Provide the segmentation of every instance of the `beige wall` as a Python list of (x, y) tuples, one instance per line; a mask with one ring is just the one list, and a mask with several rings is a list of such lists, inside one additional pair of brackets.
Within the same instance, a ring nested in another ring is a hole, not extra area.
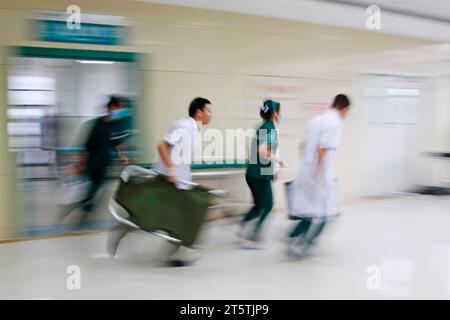
[[(361, 138), (367, 128), (362, 119), (363, 112), (361, 88), (355, 81), (358, 73), (373, 66), (382, 67), (384, 62), (376, 56), (398, 49), (409, 50), (434, 43), (409, 38), (386, 35), (379, 33), (273, 19), (269, 18), (117, 0), (80, 0), (76, 2), (83, 12), (129, 16), (134, 24), (129, 46), (119, 47), (32, 42), (27, 38), (26, 17), (35, 10), (63, 10), (74, 1), (22, 1), (2, 0), (0, 4), (0, 44), (6, 46), (21, 45), (127, 51), (143, 53), (138, 69), (141, 90), (139, 120), (145, 161), (152, 161), (155, 154), (154, 147), (171, 122), (186, 115), (188, 103), (194, 96), (205, 96), (213, 102), (214, 118), (211, 126), (223, 129), (233, 127), (251, 128), (259, 123), (257, 105), (264, 97), (272, 96), (282, 101), (286, 122), (281, 128), (281, 154), (292, 168), (284, 173), (285, 177), (292, 176), (295, 172), (298, 161), (297, 147), (306, 121), (317, 113), (315, 108), (329, 103), (333, 96), (340, 92), (349, 92), (354, 100), (353, 115), (346, 125), (344, 142), (337, 166), (337, 174), (345, 174), (347, 180), (343, 184), (343, 191), (347, 196), (366, 195), (363, 184), (358, 177), (363, 160), (354, 154), (355, 145), (361, 146)], [(0, 130), (5, 131), (5, 87), (3, 83), (0, 92), (2, 100)], [(2, 175), (10, 177), (14, 171), (12, 166), (6, 166), (6, 152), (1, 152)], [(2, 179), (0, 190), (11, 188), (6, 179)], [(6, 150), (4, 133), (0, 141), (1, 150)], [(1, 210), (2, 214), (11, 210), (6, 207)], [(3, 77), (5, 73), (5, 65), (1, 65)], [(1, 205), (7, 202), (0, 198)], [(1, 197), (6, 197), (2, 191)]]

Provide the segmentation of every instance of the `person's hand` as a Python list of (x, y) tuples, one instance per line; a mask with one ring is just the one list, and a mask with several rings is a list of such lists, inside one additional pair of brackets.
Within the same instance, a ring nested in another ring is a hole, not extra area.
[(175, 184), (177, 180), (177, 177), (172, 175), (168, 175), (170, 176), (167, 176), (167, 181), (173, 184)]
[(169, 168), (168, 171), (167, 177), (167, 181), (173, 184), (175, 184), (176, 183), (178, 179), (176, 171), (174, 168)]
[(121, 154), (120, 153), (119, 157), (123, 165), (125, 166), (129, 165), (130, 161), (125, 155)]
[(85, 164), (82, 162), (78, 162), (71, 165), (64, 171), (64, 175), (67, 176), (73, 176), (81, 174), (85, 169)]

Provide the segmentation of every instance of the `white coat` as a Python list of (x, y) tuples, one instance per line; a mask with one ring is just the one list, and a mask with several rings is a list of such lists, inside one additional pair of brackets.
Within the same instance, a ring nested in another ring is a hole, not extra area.
[[(341, 133), (343, 120), (339, 112), (335, 109), (331, 109), (325, 113), (313, 119), (308, 123), (303, 140), (304, 149), (303, 154), (303, 160), (296, 178), (293, 182), (288, 185), (288, 201), (289, 215), (297, 217), (301, 217), (326, 220), (339, 214), (339, 204), (336, 180), (333, 178), (332, 169), (333, 160), (336, 152), (339, 147), (341, 139)], [(323, 159), (320, 168), (318, 166), (318, 152), (319, 148), (323, 148), (327, 150)]]

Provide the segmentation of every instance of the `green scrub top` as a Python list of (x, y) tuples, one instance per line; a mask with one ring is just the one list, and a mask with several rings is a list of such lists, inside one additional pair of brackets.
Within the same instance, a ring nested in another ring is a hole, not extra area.
[(252, 146), (250, 154), (249, 165), (248, 163), (247, 168), (246, 175), (249, 177), (264, 180), (273, 180), (274, 172), (274, 168), (272, 162), (265, 159), (261, 158), (258, 152), (258, 148), (262, 143), (266, 143), (270, 145), (272, 150), (272, 153), (276, 153), (278, 146), (278, 133), (272, 120), (268, 120), (261, 125), (257, 130), (255, 135), (252, 141)]

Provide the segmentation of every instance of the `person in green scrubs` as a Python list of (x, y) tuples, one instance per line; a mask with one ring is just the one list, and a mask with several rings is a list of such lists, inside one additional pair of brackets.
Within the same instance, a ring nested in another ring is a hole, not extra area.
[[(278, 147), (278, 132), (275, 125), (280, 119), (280, 103), (272, 100), (265, 100), (260, 110), (260, 115), (263, 120), (262, 124), (257, 130), (252, 142), (250, 157), (246, 172), (246, 180), (251, 192), (254, 204), (252, 208), (246, 213), (240, 224), (241, 229), (238, 235), (242, 248), (255, 249), (261, 248), (261, 242), (260, 231), (263, 223), (273, 208), (272, 182), (274, 178), (275, 170), (275, 165), (283, 165), (276, 155)], [(250, 222), (255, 222), (249, 233), (245, 231)]]

